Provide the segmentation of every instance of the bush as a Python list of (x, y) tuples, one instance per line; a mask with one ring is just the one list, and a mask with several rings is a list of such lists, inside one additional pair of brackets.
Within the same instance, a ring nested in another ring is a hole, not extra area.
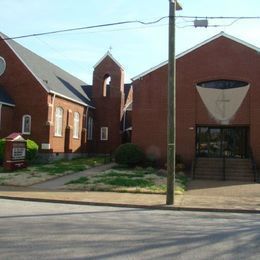
[[(38, 145), (33, 141), (29, 139), (27, 139), (26, 142), (26, 159), (30, 161), (34, 159), (35, 158), (38, 151)], [(5, 139), (0, 139), (0, 163), (2, 164), (4, 159), (4, 155)]]
[(0, 163), (3, 163), (4, 157), (4, 151), (5, 143), (5, 139), (0, 139)]
[(26, 142), (26, 159), (30, 161), (34, 159), (35, 158), (38, 151), (38, 147), (39, 148), (37, 144), (33, 141), (29, 139), (27, 139)]
[(134, 144), (128, 143), (126, 143), (121, 145), (116, 149), (115, 154), (115, 160), (118, 164), (131, 166), (132, 167), (142, 163), (145, 157), (144, 153), (141, 149), (141, 148)]

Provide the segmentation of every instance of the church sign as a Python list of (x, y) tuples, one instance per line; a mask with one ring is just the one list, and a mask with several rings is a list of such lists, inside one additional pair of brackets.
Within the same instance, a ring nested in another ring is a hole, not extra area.
[(4, 168), (7, 170), (14, 170), (27, 167), (26, 158), (26, 140), (18, 133), (14, 133), (5, 138), (5, 142), (4, 163)]
[(12, 154), (12, 159), (15, 160), (24, 160), (26, 156), (26, 147), (24, 142), (22, 143), (13, 143)]

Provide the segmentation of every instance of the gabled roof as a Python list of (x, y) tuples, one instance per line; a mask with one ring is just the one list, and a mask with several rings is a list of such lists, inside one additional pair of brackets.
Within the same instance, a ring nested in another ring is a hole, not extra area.
[(13, 51), (16, 55), (23, 63), (32, 74), (38, 81), (44, 89), (48, 92), (80, 104), (86, 106), (92, 106), (91, 101), (83, 89), (83, 86), (87, 85), (86, 83), (77, 78), (48, 61), (34, 53), (28, 49), (19, 44), (5, 35), (0, 32), (0, 38), (4, 39), (7, 44)]
[[(241, 44), (258, 52), (260, 52), (260, 48), (246, 42), (235, 37), (227, 34), (223, 32), (220, 33), (204, 41), (185, 51), (181, 53), (176, 56), (176, 59), (180, 58), (193, 51), (220, 37), (225, 37), (236, 42)], [(132, 78), (131, 80), (134, 81), (154, 71), (163, 66), (168, 64), (168, 60), (157, 65)]]
[(122, 70), (124, 70), (123, 66), (117, 61), (109, 51), (107, 51), (107, 52), (94, 66), (94, 70), (106, 57), (110, 57)]

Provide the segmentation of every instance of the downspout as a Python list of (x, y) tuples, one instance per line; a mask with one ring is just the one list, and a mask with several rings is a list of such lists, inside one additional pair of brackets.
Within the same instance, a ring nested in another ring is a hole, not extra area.
[(1, 124), (2, 110), (2, 104), (0, 104), (0, 130), (1, 128)]
[(52, 98), (52, 104), (51, 102), (52, 110), (51, 119), (51, 123), (53, 123), (54, 115), (54, 105), (56, 94), (54, 94)]
[(123, 112), (123, 134), (125, 132), (126, 118), (126, 111), (128, 110), (124, 109)]

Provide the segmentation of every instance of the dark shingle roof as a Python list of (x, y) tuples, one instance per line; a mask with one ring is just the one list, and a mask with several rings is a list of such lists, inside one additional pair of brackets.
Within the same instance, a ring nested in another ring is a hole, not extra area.
[[(13, 50), (16, 54), (22, 61), (31, 71), (41, 84), (47, 91), (51, 93), (55, 93), (59, 95), (86, 106), (91, 106), (92, 102), (83, 89), (86, 83), (77, 78), (53, 64), (41, 57), (19, 44), (13, 40), (10, 39), (5, 41)], [(0, 37), (4, 39), (9, 38), (5, 35), (0, 32)]]

